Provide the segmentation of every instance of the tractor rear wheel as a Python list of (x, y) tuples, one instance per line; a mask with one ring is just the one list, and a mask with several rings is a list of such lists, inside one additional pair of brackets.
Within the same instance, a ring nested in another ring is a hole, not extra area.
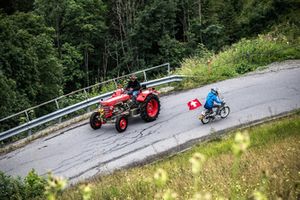
[(150, 95), (149, 94), (143, 103), (142, 102), (140, 114), (142, 119), (147, 122), (155, 121), (158, 116), (160, 111), (160, 102), (158, 96), (151, 94)]

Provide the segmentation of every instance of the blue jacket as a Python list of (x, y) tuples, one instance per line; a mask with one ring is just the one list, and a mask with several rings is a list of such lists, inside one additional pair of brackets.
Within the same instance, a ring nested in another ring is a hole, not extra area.
[(222, 102), (217, 95), (211, 92), (209, 92), (208, 96), (207, 94), (206, 102), (204, 106), (206, 109), (212, 109), (215, 101), (217, 103), (219, 104), (223, 103)]

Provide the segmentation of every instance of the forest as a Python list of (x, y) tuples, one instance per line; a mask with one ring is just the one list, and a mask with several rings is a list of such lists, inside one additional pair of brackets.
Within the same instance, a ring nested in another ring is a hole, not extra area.
[(224, 49), (243, 38), (251, 38), (286, 25), (299, 30), (300, 25), (299, 18), (300, 0), (295, 0), (9, 0), (0, 2), (0, 119), (24, 109), (52, 99), (58, 96), (95, 83), (142, 69), (168, 62), (174, 67), (179, 67), (183, 59), (195, 56), (201, 57), (202, 51), (210, 51), (216, 53)]

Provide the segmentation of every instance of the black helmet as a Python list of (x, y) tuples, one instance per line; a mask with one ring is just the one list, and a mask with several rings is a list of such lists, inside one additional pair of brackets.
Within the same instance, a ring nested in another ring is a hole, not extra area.
[(211, 87), (211, 92), (214, 94), (218, 95), (219, 93), (219, 89), (216, 87), (212, 88)]

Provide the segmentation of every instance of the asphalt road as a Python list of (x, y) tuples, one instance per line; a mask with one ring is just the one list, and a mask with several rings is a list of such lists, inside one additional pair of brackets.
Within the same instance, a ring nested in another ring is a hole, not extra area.
[[(11, 152), (5, 155), (0, 156), (0, 170), (8, 174), (24, 176), (33, 168), (42, 176), (50, 170), (56, 175), (63, 176), (74, 182), (88, 178), (100, 173), (107, 173), (113, 170), (150, 159), (159, 154), (172, 151), (179, 151), (196, 141), (214, 132), (249, 123), (296, 109), (300, 108), (300, 68), (293, 68), (271, 72), (254, 74), (217, 83), (203, 87), (161, 97), (161, 113), (156, 121), (148, 123), (139, 118), (130, 119), (128, 128), (124, 133), (120, 134), (116, 132), (114, 125), (105, 125), (99, 130), (94, 130), (87, 124), (59, 134), (52, 135), (36, 140), (24, 147)], [(213, 85), (220, 88), (227, 103), (231, 108), (231, 112), (227, 119), (215, 121), (207, 125), (202, 125), (197, 117), (203, 108), (193, 111), (188, 111), (187, 102), (192, 99), (197, 98), (203, 103), (208, 92)], [(296, 66), (300, 66), (300, 62), (297, 61)]]

